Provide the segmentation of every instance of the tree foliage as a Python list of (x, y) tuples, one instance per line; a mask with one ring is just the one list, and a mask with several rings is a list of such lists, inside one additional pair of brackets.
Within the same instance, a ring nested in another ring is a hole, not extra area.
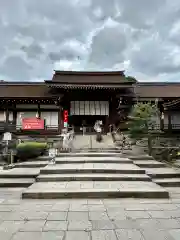
[(134, 77), (130, 76), (127, 76), (126, 79), (127, 80), (131, 82), (132, 82), (136, 83), (137, 81)]
[(132, 111), (129, 118), (130, 119), (128, 124), (130, 137), (133, 138), (140, 139), (146, 136), (151, 133), (151, 132), (154, 128), (156, 123), (156, 119), (159, 115), (159, 111), (157, 105), (158, 104), (153, 104), (150, 102), (146, 103), (137, 103), (132, 109)]

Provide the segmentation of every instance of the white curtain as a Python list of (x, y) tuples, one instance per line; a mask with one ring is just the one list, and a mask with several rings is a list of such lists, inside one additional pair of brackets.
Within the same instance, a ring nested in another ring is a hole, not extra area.
[(22, 124), (22, 119), (25, 118), (35, 118), (37, 113), (37, 111), (32, 111), (34, 112), (17, 112), (16, 124), (16, 128), (18, 129), (21, 128)]
[(58, 118), (59, 112), (41, 112), (41, 118), (45, 120), (46, 127), (47, 126), (57, 128), (58, 128)]
[[(4, 121), (2, 122), (6, 121), (6, 111), (0, 111), (0, 122), (1, 122)], [(9, 121), (12, 122), (13, 120), (13, 112), (9, 112)]]
[(9, 121), (12, 122), (13, 120), (13, 112), (9, 112)]
[(2, 122), (6, 120), (5, 112), (4, 111), (0, 111), (0, 122)]
[(108, 116), (109, 114), (109, 102), (107, 101), (71, 101), (70, 111), (71, 115), (97, 115)]

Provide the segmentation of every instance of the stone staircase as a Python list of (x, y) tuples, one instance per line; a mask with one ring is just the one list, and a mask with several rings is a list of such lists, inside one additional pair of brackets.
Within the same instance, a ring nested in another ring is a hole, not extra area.
[(40, 173), (40, 169), (46, 166), (49, 162), (50, 158), (48, 157), (40, 157), (38, 160), (36, 159), (30, 161), (19, 163), (15, 165), (15, 168), (7, 170), (0, 169), (0, 188), (26, 188), (33, 184), (35, 181), (36, 183), (36, 178)]
[(24, 188), (28, 187), (34, 183), (35, 181), (35, 179), (38, 175), (40, 171), (40, 169), (36, 169), (24, 168), (23, 169), (17, 168), (13, 168), (15, 169), (5, 170), (0, 170), (0, 188), (10, 188), (14, 187), (19, 188)]
[(114, 152), (105, 151), (103, 152), (87, 152), (65, 153), (59, 154), (54, 165), (50, 164), (40, 169), (40, 173), (37, 177), (35, 182), (23, 192), (22, 197), (24, 199), (50, 199), (73, 198), (119, 198), (124, 197), (147, 198), (169, 198), (169, 192), (152, 181), (150, 176), (146, 174), (146, 170), (138, 166), (133, 162), (136, 160), (123, 157), (119, 152), (114, 150)]
[(162, 198), (170, 196), (165, 188), (170, 187), (180, 187), (180, 169), (175, 169), (168, 166), (164, 163), (156, 161), (150, 156), (143, 154), (135, 154), (131, 151), (127, 151), (122, 154), (119, 150), (110, 145), (107, 149), (105, 146), (102, 148), (86, 148), (81, 150), (77, 148), (73, 153), (60, 153), (56, 158), (56, 165), (49, 164), (50, 157), (43, 157), (25, 162), (16, 164), (15, 169), (5, 170), (0, 170), (0, 188), (16, 188), (18, 187), (25, 188), (22, 197), (35, 199), (42, 198), (90, 198), (127, 197), (150, 198)]
[(153, 159), (154, 158), (150, 156), (146, 156), (142, 155), (143, 156), (133, 156), (129, 157), (132, 161), (133, 159), (133, 163), (145, 170), (147, 175), (151, 177), (152, 181), (157, 184), (164, 187), (180, 187), (180, 169), (175, 169), (172, 167), (170, 167), (166, 164), (162, 162), (159, 162)]

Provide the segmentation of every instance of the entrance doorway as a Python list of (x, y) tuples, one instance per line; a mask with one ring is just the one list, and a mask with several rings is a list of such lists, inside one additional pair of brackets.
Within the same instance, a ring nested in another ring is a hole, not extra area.
[(74, 115), (69, 117), (69, 125), (74, 127), (75, 132), (79, 133), (83, 132), (83, 126), (85, 129), (85, 133), (89, 133), (90, 134), (95, 132), (94, 127), (95, 122), (98, 120), (102, 121), (102, 126), (105, 126), (106, 124), (106, 116), (91, 116), (85, 115), (77, 116), (79, 115)]
[(74, 127), (76, 133), (83, 133), (83, 127), (85, 128), (85, 132), (91, 134), (89, 133), (94, 133), (94, 125), (97, 120), (101, 120), (104, 127), (106, 125), (107, 117), (108, 115), (109, 117), (109, 102), (107, 101), (71, 101), (70, 108), (69, 124)]

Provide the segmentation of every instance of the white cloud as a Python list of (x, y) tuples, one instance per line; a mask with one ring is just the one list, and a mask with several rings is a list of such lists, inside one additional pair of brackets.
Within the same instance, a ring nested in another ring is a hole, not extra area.
[(180, 34), (180, 2), (177, 0), (138, 0), (134, 1), (130, 0), (65, 0), (53, 0), (49, 1), (39, 0), (5, 0), (0, 2), (0, 77), (6, 80), (34, 80), (51, 79), (53, 69), (84, 70), (126, 70), (127, 74), (134, 76), (143, 81), (179, 81), (180, 48), (179, 44)]

